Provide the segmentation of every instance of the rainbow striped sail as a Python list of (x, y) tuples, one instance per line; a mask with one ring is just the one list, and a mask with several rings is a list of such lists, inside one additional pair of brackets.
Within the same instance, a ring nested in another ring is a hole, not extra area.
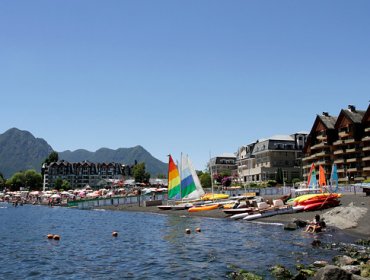
[(169, 156), (168, 175), (168, 199), (181, 199), (181, 181), (178, 169), (171, 156), (170, 154)]

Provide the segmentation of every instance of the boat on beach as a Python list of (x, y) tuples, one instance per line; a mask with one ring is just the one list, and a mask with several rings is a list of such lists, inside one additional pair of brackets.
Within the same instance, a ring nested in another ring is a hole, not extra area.
[(213, 204), (211, 205), (206, 205), (198, 206), (194, 206), (188, 209), (188, 212), (195, 212), (208, 211), (218, 209), (219, 205), (220, 204)]
[(169, 154), (168, 177), (168, 203), (171, 203), (173, 205), (161, 205), (157, 206), (158, 209), (165, 210), (186, 210), (192, 207), (195, 202), (201, 201), (200, 198), (204, 195), (204, 191), (200, 183), (200, 181), (196, 173), (188, 156), (186, 155), (181, 155), (181, 177), (177, 166)]

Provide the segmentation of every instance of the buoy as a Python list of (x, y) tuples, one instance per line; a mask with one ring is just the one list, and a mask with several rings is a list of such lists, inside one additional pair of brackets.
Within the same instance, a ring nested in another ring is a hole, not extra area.
[(58, 235), (54, 235), (53, 238), (55, 240), (60, 240), (60, 236)]
[(201, 230), (198, 226), (195, 230), (197, 232), (201, 232)]
[(116, 231), (112, 232), (112, 235), (113, 237), (117, 237), (118, 236), (118, 232), (114, 232)]
[(49, 239), (53, 239), (53, 236), (55, 235), (51, 234), (47, 234), (47, 238)]
[(185, 232), (186, 234), (190, 234), (191, 232), (191, 230), (190, 229), (186, 229)]

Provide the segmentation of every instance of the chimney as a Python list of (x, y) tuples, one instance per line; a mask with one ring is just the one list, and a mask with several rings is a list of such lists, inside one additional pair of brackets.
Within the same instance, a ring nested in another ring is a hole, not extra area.
[(356, 107), (353, 105), (348, 105), (348, 110), (352, 112), (355, 112), (356, 111)]
[(327, 112), (322, 112), (322, 115), (328, 117), (329, 115), (329, 113)]

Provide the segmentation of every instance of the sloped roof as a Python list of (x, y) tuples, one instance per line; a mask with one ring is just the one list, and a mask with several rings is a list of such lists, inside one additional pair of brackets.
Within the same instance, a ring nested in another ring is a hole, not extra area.
[(327, 129), (333, 129), (335, 128), (335, 124), (337, 120), (337, 117), (334, 116), (318, 115), (318, 117), (322, 122)]
[(356, 110), (354, 111), (347, 109), (343, 110), (342, 109), (342, 113), (346, 115), (353, 123), (361, 123), (363, 118), (365, 114), (365, 111), (361, 110)]

